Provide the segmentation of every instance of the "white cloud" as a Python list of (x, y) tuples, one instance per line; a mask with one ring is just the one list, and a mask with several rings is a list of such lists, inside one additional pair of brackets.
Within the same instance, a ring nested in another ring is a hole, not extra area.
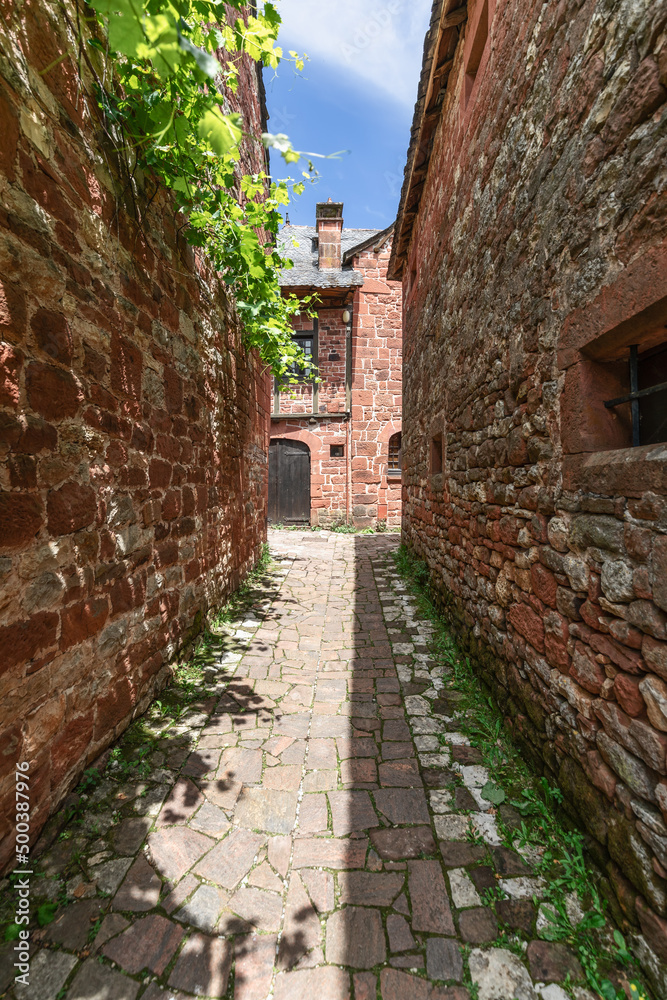
[(283, 22), (279, 42), (285, 50), (294, 49), (307, 53), (313, 61), (323, 61), (339, 70), (369, 84), (398, 103), (409, 106), (415, 103), (425, 34), (430, 16), (431, 0), (280, 0), (278, 7)]

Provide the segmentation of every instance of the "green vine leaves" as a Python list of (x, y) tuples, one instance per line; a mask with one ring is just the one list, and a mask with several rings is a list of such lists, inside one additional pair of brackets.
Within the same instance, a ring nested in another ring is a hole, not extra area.
[[(114, 83), (96, 86), (96, 98), (107, 118), (120, 128), (139, 165), (173, 193), (176, 207), (187, 219), (186, 239), (201, 250), (234, 293), (247, 347), (257, 348), (264, 363), (280, 378), (296, 364), (312, 376), (311, 367), (292, 337), (291, 317), (311, 307), (311, 301), (281, 296), (279, 272), (293, 264), (276, 249), (276, 238), (282, 219), (280, 209), (289, 203), (290, 193), (302, 194), (305, 179), (311, 179), (315, 170), (310, 161), (300, 180), (271, 180), (265, 173), (243, 174), (240, 168), (245, 143), (275, 148), (288, 164), (299, 162), (304, 155), (294, 150), (286, 136), (255, 135), (247, 130), (240, 113), (229, 110), (228, 93), (238, 90), (240, 61), (244, 55), (275, 69), (284, 55), (276, 40), (281, 20), (273, 4), (266, 2), (262, 10), (251, 14), (243, 0), (89, 0), (105, 30), (87, 43), (99, 52), (113, 72), (103, 74)], [(292, 51), (288, 56), (298, 70), (303, 67), (305, 58)], [(226, 20), (229, 6), (240, 12), (233, 25)]]

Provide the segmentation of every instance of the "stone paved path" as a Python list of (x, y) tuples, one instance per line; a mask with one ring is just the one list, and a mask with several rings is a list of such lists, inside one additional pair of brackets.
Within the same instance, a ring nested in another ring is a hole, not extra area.
[[(40, 860), (49, 879), (81, 852), (81, 874), (68, 882), (69, 905), (41, 933), (29, 991), (16, 989), (17, 1000), (163, 1000), (196, 996), (259, 1000), (468, 1000), (474, 982), (480, 1000), (562, 1000), (567, 996), (555, 982), (582, 977), (577, 961), (564, 947), (533, 939), (524, 950), (499, 947), (497, 918), (483, 900), (485, 890), (500, 886), (506, 897), (498, 906), (506, 925), (533, 937), (536, 913), (532, 898), (539, 888), (526, 858), (501, 846), (494, 812), (479, 793), (489, 776), (449, 716), (454, 707), (429, 656), (430, 623), (419, 620), (389, 557), (397, 537), (274, 532), (271, 539), (279, 588), (235, 632), (243, 653), (227, 653), (208, 669), (210, 696), (161, 733), (164, 762), (144, 784), (103, 781), (90, 799), (97, 806), (73, 838), (59, 841)], [(581, 987), (572, 994), (582, 1000), (593, 996)], [(0, 991), (7, 986), (6, 949)]]

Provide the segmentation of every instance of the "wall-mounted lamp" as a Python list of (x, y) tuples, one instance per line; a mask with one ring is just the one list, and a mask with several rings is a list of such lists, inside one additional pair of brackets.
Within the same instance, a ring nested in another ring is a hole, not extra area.
[(351, 312), (347, 309), (343, 311), (342, 317), (343, 321), (346, 325), (350, 323), (352, 317), (351, 316)]

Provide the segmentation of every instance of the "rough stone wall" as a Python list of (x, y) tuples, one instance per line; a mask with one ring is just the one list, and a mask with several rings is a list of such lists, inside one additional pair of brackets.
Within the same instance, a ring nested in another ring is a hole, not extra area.
[[(147, 177), (135, 192), (144, 213), (141, 227), (132, 218), (124, 180), (96, 117), (77, 88), (73, 67), (67, 58), (43, 76), (39, 75), (63, 50), (62, 15), (55, 5), (25, 3), (5, 11), (0, 26), (0, 333), (0, 867), (9, 857), (15, 761), (31, 762), (31, 830), (35, 834), (84, 769), (144, 707), (168, 675), (169, 662), (197, 631), (206, 610), (222, 601), (256, 560), (265, 534), (268, 383), (257, 360), (244, 351), (233, 309), (218, 281), (178, 238), (179, 219), (159, 192), (146, 210), (155, 184)], [(257, 73), (251, 62), (240, 99), (252, 118), (260, 115)], [(248, 150), (244, 156), (261, 169), (262, 154)]]
[[(352, 266), (365, 277), (364, 285), (354, 292), (353, 301), (348, 307), (353, 313), (351, 339), (351, 420), (343, 419), (346, 407), (346, 328), (342, 318), (344, 306), (318, 308), (318, 363), (321, 382), (318, 389), (318, 406), (321, 414), (342, 414), (338, 419), (319, 418), (314, 423), (299, 419), (299, 413), (312, 413), (312, 386), (308, 384), (290, 386), (280, 397), (280, 412), (286, 419), (272, 420), (271, 438), (290, 437), (308, 444), (311, 454), (311, 523), (324, 526), (345, 520), (349, 511), (352, 522), (358, 527), (373, 526), (380, 520), (397, 527), (401, 519), (401, 476), (387, 476), (389, 436), (401, 429), (401, 283), (386, 281), (392, 242), (388, 241), (377, 253), (371, 248), (353, 259)], [(313, 329), (313, 320), (305, 315), (294, 320), (295, 332)], [(335, 458), (330, 455), (330, 445), (344, 445), (344, 456)]]
[[(490, 37), (471, 105), (463, 110), (465, 39), (456, 52), (404, 272), (404, 539), (428, 560), (434, 583), (519, 739), (548, 775), (561, 785), (607, 875), (615, 914), (629, 926), (642, 928), (654, 956), (638, 941), (648, 964), (667, 961), (667, 471), (665, 446), (625, 448), (622, 411), (614, 418), (602, 405), (611, 381), (595, 383), (587, 346), (641, 341), (653, 308), (667, 294), (665, 185), (667, 69), (667, 10), (647, 0), (562, 0), (557, 4), (500, 0), (490, 3)], [(428, 453), (438, 433), (444, 438), (444, 473)], [(480, 4), (470, 2), (468, 31)], [(664, 966), (656, 974), (666, 994)]]

